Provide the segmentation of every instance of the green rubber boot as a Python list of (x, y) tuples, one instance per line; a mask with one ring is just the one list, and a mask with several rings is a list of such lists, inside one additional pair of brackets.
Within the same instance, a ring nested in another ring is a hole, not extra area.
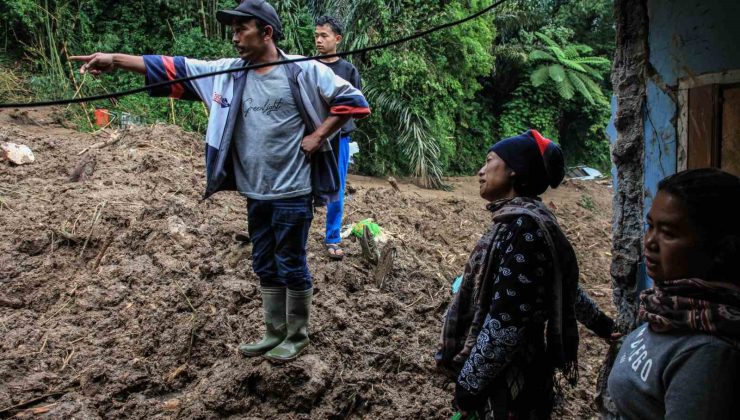
[(285, 362), (295, 359), (309, 345), (308, 328), (309, 319), (313, 290), (312, 288), (304, 291), (287, 290), (287, 337), (276, 347), (267, 352), (264, 356), (271, 361), (280, 362)]
[(264, 321), (266, 329), (264, 337), (260, 341), (255, 343), (241, 344), (239, 348), (240, 353), (248, 357), (253, 357), (262, 355), (280, 344), (285, 338), (287, 333), (286, 322), (286, 287), (262, 287), (261, 290), (264, 315)]

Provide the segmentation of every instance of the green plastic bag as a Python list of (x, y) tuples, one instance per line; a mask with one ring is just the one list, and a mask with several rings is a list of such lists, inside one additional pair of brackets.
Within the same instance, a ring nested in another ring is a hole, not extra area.
[(378, 237), (382, 233), (382, 229), (370, 218), (359, 221), (352, 228), (351, 234), (360, 239), (363, 235), (364, 228), (366, 225), (368, 229), (373, 238)]

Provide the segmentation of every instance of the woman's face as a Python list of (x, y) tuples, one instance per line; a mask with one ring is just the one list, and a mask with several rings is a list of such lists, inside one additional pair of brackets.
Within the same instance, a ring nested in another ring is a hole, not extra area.
[(480, 196), (489, 202), (498, 200), (504, 198), (515, 197), (512, 179), (513, 172), (508, 169), (505, 162), (494, 152), (489, 152), (485, 163), (478, 173), (480, 188)]
[(647, 217), (648, 228), (644, 238), (644, 252), (647, 274), (658, 284), (668, 280), (672, 280), (697, 277), (704, 278), (709, 265), (709, 261), (699, 248), (698, 236), (689, 219), (688, 213), (682, 201), (678, 197), (663, 191), (658, 191)]

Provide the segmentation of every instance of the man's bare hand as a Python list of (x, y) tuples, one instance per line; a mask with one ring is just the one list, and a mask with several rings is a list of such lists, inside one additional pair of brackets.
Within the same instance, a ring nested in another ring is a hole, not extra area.
[(89, 73), (96, 76), (104, 72), (113, 72), (116, 68), (114, 63), (113, 54), (101, 53), (93, 53), (95, 54), (84, 56), (70, 56), (68, 60), (84, 62), (80, 69), (81, 74)]
[(307, 157), (309, 157), (319, 150), (322, 144), (323, 140), (321, 137), (315, 134), (311, 134), (303, 138), (301, 145), (301, 150), (305, 153)]

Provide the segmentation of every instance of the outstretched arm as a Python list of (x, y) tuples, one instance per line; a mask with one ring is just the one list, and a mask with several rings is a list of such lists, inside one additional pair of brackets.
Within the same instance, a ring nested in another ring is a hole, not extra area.
[(80, 69), (81, 74), (89, 73), (96, 76), (104, 72), (112, 72), (117, 69), (123, 69), (123, 70), (145, 74), (146, 70), (143, 57), (131, 55), (114, 53), (115, 54), (103, 53), (98, 52), (91, 55), (81, 56), (70, 56), (69, 60), (84, 62)]
[(585, 290), (579, 284), (575, 305), (575, 311), (577, 320), (600, 337), (605, 339), (616, 338), (612, 336), (614, 332), (614, 321), (599, 308), (597, 304), (593, 301)]

